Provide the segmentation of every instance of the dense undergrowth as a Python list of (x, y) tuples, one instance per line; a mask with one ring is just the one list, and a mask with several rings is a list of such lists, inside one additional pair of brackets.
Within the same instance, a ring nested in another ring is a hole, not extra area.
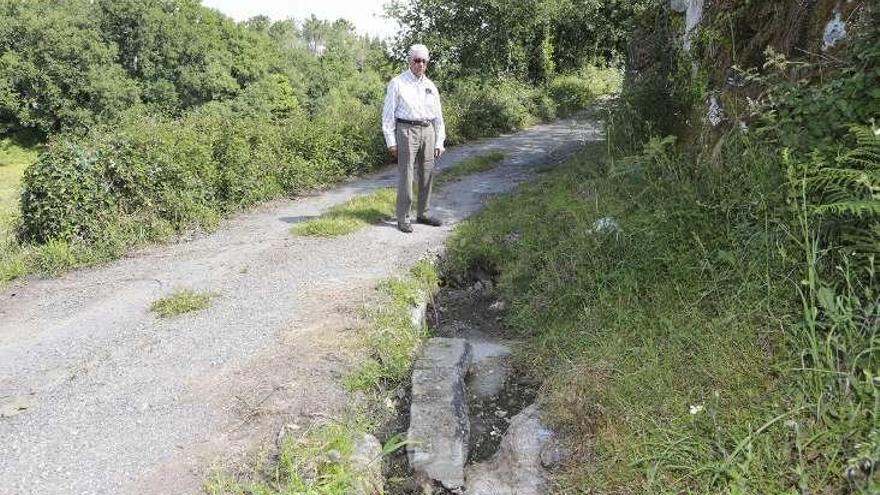
[[(778, 190), (749, 181), (757, 166), (772, 167), (745, 139), (730, 154), (749, 157), (738, 168), (715, 178), (725, 195), (705, 183), (679, 179), (667, 169), (682, 165), (667, 145), (630, 160), (611, 160), (599, 144), (543, 181), (495, 203), (461, 227), (449, 245), (449, 269), (453, 276), (479, 265), (497, 274), (499, 291), (511, 306), (505, 322), (525, 339), (518, 358), (533, 374), (546, 379), (545, 402), (554, 422), (568, 434), (576, 457), (556, 488), (561, 493), (787, 493), (797, 486), (811, 494), (846, 485), (845, 470), (876, 456), (876, 385), (871, 374), (878, 312), (871, 273), (844, 293), (834, 293), (829, 280), (811, 279), (809, 288), (801, 285), (804, 247), (782, 220)], [(797, 288), (812, 289), (805, 308), (834, 307), (834, 324), (810, 328), (800, 315)], [(829, 396), (827, 379), (804, 383), (799, 374), (815, 367), (815, 376), (846, 374), (850, 388), (845, 394)], [(858, 468), (852, 474), (852, 485), (871, 493), (869, 477)], [(861, 365), (847, 358), (853, 369), (838, 360), (852, 349), (861, 349)], [(808, 383), (829, 402), (816, 402), (800, 388)], [(821, 292), (824, 303), (811, 299)], [(737, 194), (749, 187), (749, 197)]]
[[(880, 386), (880, 292), (875, 263), (879, 248), (880, 133), (876, 127), (878, 64), (876, 11), (862, 3), (849, 5), (851, 39), (831, 57), (816, 56), (796, 34), (816, 30), (780, 28), (795, 12), (797, 26), (825, 22), (826, 2), (802, 11), (793, 5), (746, 3), (738, 5), (711, 4), (689, 54), (680, 49), (681, 20), (665, 8), (650, 12), (633, 40), (630, 78), (608, 119), (609, 143), (579, 157), (545, 180), (493, 204), (459, 229), (449, 248), (449, 270), (455, 275), (478, 265), (497, 273), (499, 290), (510, 303), (506, 322), (525, 339), (519, 358), (531, 372), (546, 379), (544, 401), (555, 423), (568, 434), (576, 457), (556, 482), (560, 493), (878, 493)], [(766, 38), (774, 51), (750, 42)], [(706, 116), (712, 101), (722, 111)]]

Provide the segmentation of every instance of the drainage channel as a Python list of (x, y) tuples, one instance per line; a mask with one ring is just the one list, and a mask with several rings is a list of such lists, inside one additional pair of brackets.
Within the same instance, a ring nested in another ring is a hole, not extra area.
[(505, 304), (497, 298), (491, 278), (484, 270), (475, 270), (463, 281), (446, 281), (428, 309), (428, 322), (433, 334), (416, 362), (410, 382), (401, 386), (398, 392), (398, 414), (396, 420), (385, 428), (385, 440), (396, 436), (407, 441), (407, 446), (392, 454), (387, 463), (385, 493), (392, 495), (425, 494), (502, 495), (506, 493), (524, 495), (546, 493), (549, 471), (561, 463), (564, 456), (552, 433), (542, 422), (535, 402), (540, 384), (515, 370), (512, 357), (514, 340), (501, 321)]

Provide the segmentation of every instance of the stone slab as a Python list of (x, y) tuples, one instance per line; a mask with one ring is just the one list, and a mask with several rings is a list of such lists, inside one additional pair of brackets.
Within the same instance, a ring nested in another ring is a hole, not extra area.
[(467, 389), (472, 398), (479, 400), (484, 400), (498, 395), (501, 391), (512, 370), (512, 354), (509, 347), (501, 343), (478, 340), (471, 340), (473, 358), (466, 381)]
[(382, 471), (383, 464), (381, 443), (372, 435), (364, 433), (356, 433), (355, 442), (350, 455), (350, 460), (353, 471), (356, 475), (354, 485), (352, 489), (352, 495), (378, 495), (384, 493), (384, 479)]
[(470, 432), (465, 384), (465, 376), (471, 361), (471, 346), (465, 339), (431, 338), (425, 345), (421, 355), (415, 362), (412, 378), (412, 396), (407, 451), (410, 464), (413, 468), (418, 482), (424, 486), (438, 482), (451, 491), (460, 492), (464, 484), (464, 467), (468, 454), (468, 444)]

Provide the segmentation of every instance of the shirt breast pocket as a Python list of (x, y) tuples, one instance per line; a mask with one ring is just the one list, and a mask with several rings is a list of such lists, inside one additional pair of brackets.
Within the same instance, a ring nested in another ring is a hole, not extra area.
[(424, 102), (427, 108), (436, 116), (439, 109), (439, 98), (435, 91), (431, 88), (425, 88), (424, 93)]

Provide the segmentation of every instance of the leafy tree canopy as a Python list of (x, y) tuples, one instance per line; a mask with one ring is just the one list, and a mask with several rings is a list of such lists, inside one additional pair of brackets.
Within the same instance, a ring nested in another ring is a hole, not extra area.
[(437, 73), (454, 77), (473, 75), (509, 76), (544, 83), (555, 73), (577, 70), (587, 64), (618, 65), (622, 63), (628, 33), (639, 12), (647, 7), (649, 0), (426, 0), (396, 0), (388, 6), (388, 13), (404, 27), (396, 41), (396, 51), (402, 53), (411, 43), (422, 42), (431, 48)]

